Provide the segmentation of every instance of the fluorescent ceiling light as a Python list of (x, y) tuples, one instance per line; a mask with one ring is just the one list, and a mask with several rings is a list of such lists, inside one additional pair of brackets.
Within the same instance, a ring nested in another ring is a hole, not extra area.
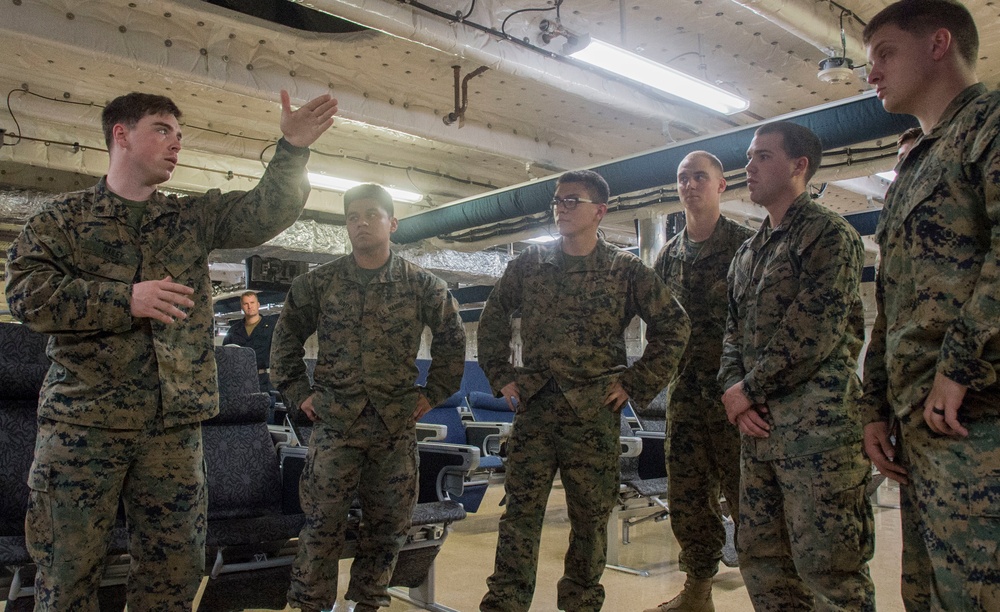
[(896, 177), (896, 173), (894, 169), (886, 172), (876, 173), (876, 177), (877, 176), (885, 180), (890, 183), (894, 181)]
[[(310, 172), (308, 175), (308, 180), (311, 185), (316, 188), (325, 189), (333, 191), (343, 192), (353, 187), (363, 184), (362, 182), (356, 181), (325, 175)], [(422, 194), (407, 191), (389, 187), (384, 187), (394, 201), (409, 203), (415, 203), (425, 199)]]
[(617, 74), (646, 85), (725, 114), (732, 114), (746, 110), (749, 106), (749, 101), (704, 81), (599, 40), (593, 39), (586, 47), (571, 54), (571, 57)]

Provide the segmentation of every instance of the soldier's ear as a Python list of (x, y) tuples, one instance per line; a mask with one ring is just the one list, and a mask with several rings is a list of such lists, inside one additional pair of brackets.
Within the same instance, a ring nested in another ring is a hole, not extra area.
[(394, 233), (397, 230), (398, 226), (398, 220), (395, 216), (390, 219), (390, 224), (389, 228), (390, 234)]
[(112, 129), (112, 141), (119, 147), (126, 150), (128, 146), (128, 129), (124, 124), (116, 123)]

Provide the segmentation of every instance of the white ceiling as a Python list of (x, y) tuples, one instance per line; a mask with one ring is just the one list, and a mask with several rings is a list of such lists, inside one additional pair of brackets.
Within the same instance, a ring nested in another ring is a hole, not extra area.
[[(428, 196), (422, 203), (397, 209), (400, 217), (568, 169), (584, 167), (866, 92), (861, 68), (848, 83), (825, 84), (817, 78), (817, 62), (828, 55), (817, 47), (838, 48), (842, 13), (850, 57), (860, 66), (860, 24), (887, 4), (881, 0), (750, 0), (758, 13), (733, 0), (566, 0), (558, 9), (565, 27), (617, 44), (747, 96), (750, 110), (726, 117), (588, 71), (550, 56), (561, 53), (563, 38), (544, 46), (538, 24), (556, 11), (512, 13), (519, 9), (553, 6), (541, 0), (423, 0), (442, 13), (469, 15), (462, 24), (394, 0), (316, 0), (310, 4), (374, 29), (335, 34), (301, 31), (196, 0), (107, 1), (9, 0), (0, 4), (0, 93), (10, 101), (0, 109), (0, 126), (8, 131), (0, 152), (0, 183), (53, 191), (88, 185), (106, 169), (99, 119), (101, 106), (121, 93), (136, 90), (171, 95), (185, 113), (182, 162), (168, 188), (193, 190), (248, 188), (259, 175), (278, 134), (278, 90), (288, 88), (297, 104), (329, 90), (341, 101), (337, 124), (315, 144), (309, 170), (418, 191)], [(994, 88), (1000, 76), (1000, 37), (995, 35), (1000, 10), (992, 0), (967, 2), (981, 30), (980, 77)], [(464, 75), (484, 64), (490, 69), (468, 83), (468, 108), (463, 127), (441, 121), (454, 107), (454, 65)], [(829, 188), (823, 200), (842, 213), (879, 206), (865, 195), (871, 185)], [(314, 212), (340, 214), (342, 206), (338, 195), (314, 189), (307, 208)], [(506, 34), (544, 48), (548, 55), (482, 30), (500, 30), (506, 18)], [(609, 228), (623, 241), (630, 239), (628, 222)], [(768, 4), (782, 10), (766, 17)]]

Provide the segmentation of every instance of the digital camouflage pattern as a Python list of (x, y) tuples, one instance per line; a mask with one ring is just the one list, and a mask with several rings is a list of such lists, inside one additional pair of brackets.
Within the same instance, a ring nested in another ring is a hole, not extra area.
[(346, 431), (339, 431), (320, 420), (315, 426), (300, 483), (300, 498), (307, 520), (300, 534), (299, 549), (292, 569), (288, 600), (292, 607), (329, 611), (337, 599), (339, 564), (348, 526), (349, 510), (357, 495), (360, 499), (363, 518), (351, 568), (351, 579), (345, 599), (359, 603), (355, 610), (369, 612), (391, 605), (387, 588), (401, 548), (405, 543), (418, 492), (417, 471), (418, 461), (416, 437), (411, 431), (392, 435), (370, 404)]
[(717, 380), (728, 311), (727, 274), (735, 252), (755, 232), (722, 216), (712, 234), (695, 249), (689, 249), (686, 229), (673, 236), (659, 253), (654, 268), (687, 312), (691, 321), (691, 339), (681, 359), (678, 376), (670, 383), (666, 415), (665, 457), (668, 482), (667, 495), (671, 528), (681, 548), (679, 556), (680, 569), (696, 578), (710, 578), (717, 573), (726, 536), (719, 499), (720, 492), (725, 496), (729, 512), (735, 521), (739, 518), (740, 431), (728, 422), (721, 398), (723, 392)]
[(754, 457), (749, 446), (744, 445), (742, 455), (742, 494), (738, 549), (741, 573), (756, 612), (822, 611), (871, 612), (875, 610), (874, 588), (867, 565), (874, 552), (874, 517), (866, 492), (871, 476), (871, 465), (864, 456), (860, 441), (822, 452), (764, 462)]
[[(271, 362), (274, 381), (290, 405), (298, 407), (311, 393), (318, 418), (300, 484), (300, 498), (308, 520), (302, 531), (288, 595), (290, 605), (328, 610), (337, 598), (338, 565), (344, 541), (348, 510), (357, 493), (360, 497), (363, 520), (346, 598), (359, 603), (358, 610), (375, 610), (390, 603), (386, 589), (400, 549), (405, 540), (417, 494), (417, 452), (414, 413), (421, 392), (434, 407), (461, 386), (466, 346), (457, 304), (442, 280), (392, 253), (388, 263), (365, 285), (353, 256), (347, 255), (297, 278), (293, 282), (273, 336)], [(425, 325), (432, 331), (432, 359), (425, 388), (416, 387), (416, 359)], [(318, 338), (318, 354), (311, 388), (303, 358), (305, 340), (315, 332)]]
[[(59, 421), (102, 428), (141, 429), (158, 417), (166, 427), (199, 422), (218, 414), (218, 403), (211, 284), (207, 265), (209, 252), (218, 248), (245, 248), (259, 245), (292, 224), (303, 208), (309, 189), (303, 170), (309, 150), (296, 148), (280, 140), (276, 153), (255, 190), (223, 193), (213, 189), (199, 198), (156, 193), (151, 197), (138, 235), (127, 223), (129, 212), (124, 202), (108, 190), (103, 178), (94, 188), (61, 196), (30, 218), (8, 253), (6, 295), (13, 315), (37, 331), (51, 335), (47, 352), (53, 363), (41, 390), (39, 416)], [(174, 281), (195, 289), (188, 317), (168, 325), (149, 319), (134, 319), (130, 313), (132, 283), (160, 279), (170, 275)]]
[[(978, 83), (961, 92), (944, 111), (937, 125), (919, 140), (897, 168), (898, 175), (887, 194), (876, 235), (882, 255), (875, 288), (878, 312), (865, 362), (865, 422), (888, 421), (894, 413), (902, 422), (902, 454), (910, 485), (901, 487), (904, 535), (903, 584), (904, 600), (915, 608), (986, 610), (1000, 608), (1000, 560), (997, 553), (1000, 535), (1000, 420), (1000, 269), (997, 258), (1000, 251), (1000, 94)], [(958, 418), (971, 433), (968, 439), (951, 439), (931, 433), (922, 418), (923, 404), (938, 372), (968, 387)]]
[[(527, 401), (553, 377), (580, 418), (588, 418), (604, 410), (603, 401), (609, 384), (618, 379), (635, 404), (645, 406), (658, 394), (675, 373), (690, 332), (688, 316), (653, 271), (633, 255), (599, 240), (593, 252), (584, 259), (584, 269), (565, 272), (560, 240), (547, 245), (532, 246), (512, 261), (486, 302), (479, 325), (479, 361), (495, 391), (513, 380), (518, 384), (521, 398)], [(637, 314), (647, 323), (647, 343), (643, 356), (627, 368), (624, 331)], [(515, 368), (511, 363), (511, 318), (515, 312), (520, 310), (523, 366)]]
[(859, 235), (841, 216), (818, 205), (805, 192), (795, 200), (776, 229), (766, 218), (758, 232), (738, 250), (729, 273), (729, 312), (719, 379), (725, 390), (743, 380), (746, 393), (753, 403), (767, 406), (770, 438), (742, 437), (741, 493), (738, 549), (742, 574), (756, 610), (822, 609), (852, 611), (874, 609), (874, 591), (867, 566), (873, 550), (872, 510), (864, 489), (872, 469), (862, 452), (862, 425), (858, 407), (861, 386), (855, 369), (865, 330), (859, 287), (865, 252)]
[(40, 570), (35, 575), (36, 611), (99, 612), (97, 593), (102, 579), (108, 540), (116, 519), (120, 496), (131, 501), (124, 506), (130, 531), (131, 568), (126, 591), (129, 609), (168, 612), (190, 611), (204, 571), (207, 499), (200, 423), (164, 429), (155, 425), (147, 431), (92, 428), (40, 418), (34, 461), (28, 480), (31, 494), (25, 521), (27, 549)]
[[(12, 314), (36, 331), (51, 335), (46, 352), (53, 362), (40, 392), (38, 448), (29, 477), (30, 493), (26, 532), (37, 567), (36, 590), (37, 610), (97, 610), (95, 583), (101, 577), (108, 535), (122, 491), (133, 532), (130, 549), (133, 555), (128, 591), (130, 608), (141, 610), (189, 610), (204, 569), (205, 495), (200, 422), (218, 413), (211, 283), (206, 260), (211, 249), (257, 246), (293, 223), (304, 206), (309, 188), (304, 171), (309, 150), (290, 146), (283, 139), (257, 187), (249, 192), (209, 192), (199, 198), (153, 193), (137, 232), (125, 203), (108, 190), (104, 179), (91, 189), (60, 196), (30, 218), (8, 253), (6, 294)], [(130, 310), (132, 283), (167, 277), (196, 290), (188, 317), (170, 325), (132, 317)], [(45, 432), (55, 432), (50, 443), (42, 443)], [(71, 428), (81, 432), (72, 436), (58, 434)], [(42, 517), (57, 509), (49, 524)], [(77, 503), (89, 499), (92, 507)]]
[(617, 499), (619, 482), (619, 415), (606, 408), (589, 419), (581, 421), (562, 393), (544, 388), (528, 402), (524, 413), (518, 413), (508, 445), (507, 468), (505, 477), (506, 509), (499, 523), (495, 573), (487, 579), (489, 590), (479, 609), (486, 611), (521, 612), (529, 609), (535, 587), (539, 543), (546, 505), (557, 469), (565, 491), (572, 530), (564, 565), (564, 575), (557, 584), (557, 603), (560, 610), (587, 612), (600, 610), (605, 598), (604, 588), (600, 583), (606, 561), (609, 516)]
[[(484, 306), (478, 330), (478, 359), (495, 391), (516, 380), (524, 411), (515, 417), (507, 465), (506, 488), (508, 499), (498, 539), (495, 573), (487, 580), (490, 588), (480, 607), (484, 610), (527, 610), (532, 598), (542, 520), (555, 469), (559, 469), (565, 489), (572, 533), (563, 576), (558, 585), (560, 608), (579, 611), (600, 610), (605, 595), (599, 582), (606, 556), (607, 522), (617, 495), (619, 417), (603, 402), (611, 383), (618, 380), (637, 404), (647, 404), (673, 376), (691, 329), (687, 315), (658, 276), (635, 256), (601, 241), (574, 269), (566, 270), (560, 242), (530, 247), (510, 263)], [(627, 367), (624, 331), (637, 314), (647, 323), (645, 354), (631, 366)], [(512, 316), (520, 312), (523, 366), (511, 365)]]
[[(297, 407), (314, 392), (313, 406), (320, 420), (337, 431), (346, 431), (370, 401), (392, 435), (415, 427), (411, 418), (421, 392), (433, 407), (458, 390), (464, 370), (465, 336), (456, 301), (449, 295), (445, 282), (393, 253), (385, 266), (366, 286), (359, 278), (354, 258), (349, 254), (294, 279), (272, 339), (272, 380), (290, 405)], [(433, 333), (432, 358), (425, 388), (414, 386), (418, 371), (415, 363), (425, 325)], [(304, 341), (315, 331), (318, 336), (318, 353), (311, 387), (304, 359)]]
[(861, 441), (862, 427), (859, 411), (860, 381), (856, 373), (858, 356), (864, 339), (864, 313), (859, 291), (865, 250), (859, 235), (842, 217), (811, 201), (805, 192), (788, 209), (780, 226), (772, 229), (767, 218), (758, 232), (738, 250), (729, 272), (729, 312), (719, 379), (724, 390), (743, 380), (746, 394), (755, 404), (766, 404), (769, 411), (765, 418), (771, 427), (769, 439), (744, 437), (743, 444), (750, 446), (754, 456), (761, 461), (809, 454)]
[[(667, 410), (667, 420), (704, 422), (710, 420), (726, 420), (726, 413), (720, 399), (725, 389), (721, 388), (717, 378), (722, 356), (723, 339), (726, 329), (728, 309), (727, 275), (735, 253), (743, 243), (754, 235), (754, 231), (722, 216), (710, 237), (693, 250), (688, 248), (686, 229), (675, 235), (665, 244), (654, 265), (654, 269), (684, 308), (691, 321), (691, 341), (684, 352), (678, 369), (678, 376), (670, 384), (671, 401)], [(709, 412), (704, 411), (706, 404), (693, 405), (699, 399), (709, 400)]]

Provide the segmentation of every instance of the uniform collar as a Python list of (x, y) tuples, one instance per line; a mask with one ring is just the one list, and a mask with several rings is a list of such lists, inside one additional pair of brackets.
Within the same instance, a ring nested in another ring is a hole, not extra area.
[[(603, 238), (598, 237), (597, 243), (595, 247), (584, 259), (586, 269), (598, 269), (604, 267), (610, 260), (615, 249), (608, 244)], [(559, 268), (563, 268), (562, 237), (556, 241), (542, 247), (541, 263), (553, 265)]]
[(964, 107), (977, 98), (989, 91), (986, 85), (980, 82), (972, 85), (963, 90), (951, 101), (942, 114), (938, 122), (924, 138), (927, 140), (937, 138), (941, 132), (945, 130), (955, 117)]
[[(111, 191), (107, 186), (107, 179), (106, 175), (94, 186), (94, 203), (92, 209), (94, 215), (98, 217), (111, 217), (121, 219), (127, 219), (130, 213), (127, 206), (121, 197)], [(176, 200), (168, 198), (158, 191), (154, 191), (147, 201), (147, 209), (146, 216), (150, 219), (169, 213), (176, 212), (179, 208)]]

